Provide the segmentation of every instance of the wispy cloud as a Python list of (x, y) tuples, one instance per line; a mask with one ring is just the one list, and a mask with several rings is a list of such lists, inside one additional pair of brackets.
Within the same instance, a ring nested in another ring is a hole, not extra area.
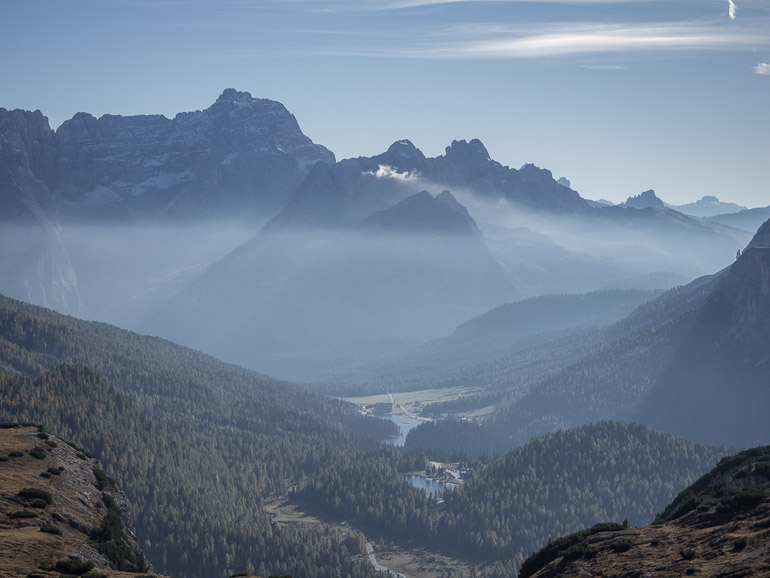
[(760, 75), (770, 75), (770, 63), (760, 63), (753, 68), (754, 73)]
[(624, 4), (657, 1), (659, 0), (372, 0), (361, 4), (382, 9), (397, 9), (421, 7), (465, 3), (477, 3), (481, 2), (490, 3), (511, 3), (570, 4), (574, 5), (597, 4)]
[(735, 20), (736, 16), (737, 7), (733, 0), (728, 0), (728, 12), (730, 19)]
[(584, 65), (586, 64), (580, 66), (583, 68), (593, 70), (627, 70), (627, 66), (615, 65)]
[(391, 179), (403, 182), (412, 182), (420, 180), (421, 176), (419, 172), (411, 172), (407, 171), (400, 173), (395, 169), (387, 165), (379, 165), (377, 172), (369, 171), (365, 173), (376, 177), (377, 178), (384, 178)]
[(381, 11), (429, 7), (436, 7), (444, 5), (484, 3), (489, 4), (552, 4), (575, 5), (610, 4), (627, 4), (661, 2), (666, 0), (327, 0), (323, 2), (317, 2), (317, 0), (279, 0), (280, 2), (293, 3), (297, 5), (307, 4), (320, 11), (335, 11), (342, 10), (365, 11)]
[(596, 23), (545, 24), (533, 30), (532, 27), (519, 29), (513, 28), (504, 29), (497, 25), (487, 27), (475, 25), (450, 40), (438, 38), (388, 51), (390, 56), (457, 59), (462, 58), (478, 58), (482, 59), (552, 57), (580, 54), (601, 53), (738, 49), (770, 44), (770, 39), (767, 34), (753, 33), (745, 29), (739, 32), (730, 30), (718, 25), (703, 23), (670, 24), (666, 23), (634, 23), (618, 24)]

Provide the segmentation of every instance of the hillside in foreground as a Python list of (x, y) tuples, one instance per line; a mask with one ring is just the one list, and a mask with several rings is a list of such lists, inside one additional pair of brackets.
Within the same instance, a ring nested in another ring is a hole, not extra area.
[(339, 528), (311, 528), (273, 525), (262, 503), (271, 496), (285, 495), (290, 487), (342, 453), (378, 446), (375, 441), (350, 434), (361, 426), (369, 433), (390, 422), (359, 416), (354, 406), (326, 398), (301, 388), (227, 365), (209, 357), (159, 339), (144, 337), (103, 324), (82, 321), (0, 296), (0, 421), (26, 421), (45, 424), (54, 433), (91, 449), (133, 503), (138, 540), (154, 565), (167, 573), (190, 578), (226, 577), (241, 570), (260, 574), (331, 576), (337, 571), (366, 578), (375, 572), (369, 563), (355, 558), (363, 547), (355, 537)]
[(624, 529), (615, 525), (603, 525), (558, 539), (530, 557), (522, 567), (519, 578), (542, 578), (580, 576), (672, 577), (693, 575), (719, 577), (770, 576), (770, 557), (767, 546), (770, 541), (770, 445), (744, 451), (736, 455), (723, 458), (716, 467), (681, 493), (650, 526)]
[(36, 427), (4, 427), (0, 431), (0, 575), (39, 577), (74, 575), (115, 578), (150, 573), (151, 568), (128, 523), (128, 504), (124, 495), (104, 472), (98, 461), (82, 450), (50, 435)]

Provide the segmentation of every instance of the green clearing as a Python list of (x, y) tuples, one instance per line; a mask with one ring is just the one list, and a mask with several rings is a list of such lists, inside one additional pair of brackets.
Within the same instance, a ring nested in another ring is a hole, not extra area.
[(401, 392), (390, 394), (384, 393), (366, 396), (339, 398), (357, 405), (372, 405), (378, 403), (387, 403), (391, 401), (391, 395), (396, 406), (393, 413), (405, 413), (404, 409), (408, 412), (419, 414), (422, 407), (430, 403), (442, 402), (455, 400), (463, 397), (480, 393), (483, 389), (476, 387), (457, 386), (449, 388), (429, 389), (406, 392)]

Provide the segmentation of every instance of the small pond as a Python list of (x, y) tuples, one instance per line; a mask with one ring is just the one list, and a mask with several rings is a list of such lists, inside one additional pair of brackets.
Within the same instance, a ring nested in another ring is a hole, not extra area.
[(412, 474), (406, 476), (407, 481), (414, 486), (420, 489), (425, 489), (431, 495), (435, 494), (440, 497), (442, 496), (445, 490), (453, 490), (455, 486), (449, 483), (445, 483), (434, 479)]

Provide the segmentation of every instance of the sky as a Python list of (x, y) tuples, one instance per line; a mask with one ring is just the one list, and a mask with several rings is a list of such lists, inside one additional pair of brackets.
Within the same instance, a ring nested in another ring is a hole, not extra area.
[(379, 154), (398, 139), (409, 139), (428, 156), (440, 155), (452, 140), (480, 138), (495, 160), (514, 168), (530, 162), (567, 178), (584, 198), (620, 201), (651, 188), (667, 203), (682, 204), (710, 195), (751, 207), (770, 204), (770, 0), (218, 0), (3, 0), (0, 33), (0, 107), (43, 111), (54, 129), (81, 110), (93, 114), (165, 114), (208, 108), (227, 87), (282, 102), (296, 117), (305, 135), (334, 151), (338, 159)]

